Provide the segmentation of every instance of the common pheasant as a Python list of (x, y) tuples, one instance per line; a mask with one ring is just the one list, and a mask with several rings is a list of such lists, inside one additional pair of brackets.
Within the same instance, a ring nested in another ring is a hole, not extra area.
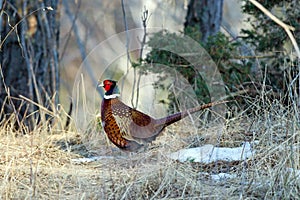
[(104, 80), (102, 84), (98, 84), (104, 87), (105, 93), (104, 98), (102, 102), (101, 109), (101, 117), (102, 125), (110, 141), (118, 147), (123, 150), (128, 151), (136, 151), (143, 146), (148, 143), (152, 141), (162, 132), (164, 128), (195, 112), (205, 109), (225, 102), (217, 102), (205, 104), (194, 108), (189, 109), (185, 111), (176, 113), (160, 119), (155, 119), (135, 109), (128, 106), (119, 100), (118, 98), (120, 95), (118, 91), (117, 82), (113, 80)]

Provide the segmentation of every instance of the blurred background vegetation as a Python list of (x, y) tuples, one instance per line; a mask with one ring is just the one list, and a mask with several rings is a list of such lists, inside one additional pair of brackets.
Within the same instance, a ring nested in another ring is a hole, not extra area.
[[(117, 45), (109, 42), (103, 52), (97, 51), (98, 56), (102, 58), (86, 68), (82, 69), (88, 71), (99, 69), (103, 71), (108, 71), (110, 78), (118, 79), (129, 71), (127, 58), (130, 58), (131, 70), (145, 75), (149, 73), (159, 75), (153, 87), (167, 90), (173, 83), (162, 81), (174, 77), (174, 72), (181, 74), (193, 88), (199, 102), (208, 102), (213, 101), (204, 75), (196, 71), (197, 66), (194, 66), (181, 56), (173, 52), (157, 49), (156, 46), (166, 46), (170, 49), (176, 49), (184, 43), (184, 37), (191, 38), (205, 49), (217, 66), (222, 77), (227, 95), (232, 96), (242, 105), (246, 103), (244, 97), (235, 94), (247, 93), (248, 98), (254, 98), (259, 95), (263, 88), (267, 88), (272, 97), (288, 103), (290, 99), (286, 97), (297, 98), (299, 88), (297, 79), (299, 63), (295, 56), (293, 47), (284, 30), (248, 1), (212, 1), (208, 4), (199, 0), (184, 1), (144, 2), (129, 1), (122, 5), (122, 1), (109, 2), (105, 1), (68, 1), (64, 0), (60, 2), (53, 2), (53, 5), (46, 1), (36, 5), (32, 0), (26, 9), (21, 2), (9, 1), (3, 3), (3, 10), (7, 9), (10, 12), (2, 13), (3, 21), (7, 20), (6, 14), (17, 15), (22, 22), (18, 28), (18, 21), (11, 20), (2, 31), (2, 39), (10, 30), (10, 26), (16, 25), (22, 37), (19, 38), (24, 49), (40, 48), (38, 41), (44, 41), (44, 46), (51, 43), (49, 39), (40, 39), (39, 29), (43, 23), (53, 28), (51, 37), (58, 43), (54, 47), (57, 51), (50, 60), (44, 61), (33, 56), (25, 56), (21, 60), (25, 67), (21, 70), (27, 80), (9, 82), (10, 78), (5, 75), (1, 85), (1, 102), (6, 105), (8, 113), (15, 113), (19, 122), (27, 113), (34, 113), (38, 119), (42, 117), (35, 110), (43, 111), (40, 107), (22, 99), (18, 99), (19, 105), (14, 109), (10, 101), (6, 101), (8, 92), (3, 85), (10, 84), (12, 95), (17, 97), (19, 93), (56, 113), (56, 107), (50, 104), (58, 105), (58, 99), (67, 110), (78, 71), (82, 64), (98, 45), (106, 41), (111, 35), (136, 28), (142, 28), (146, 30), (152, 27), (161, 27), (161, 31), (146, 34), (143, 46), (148, 48), (141, 56), (139, 51), (130, 52), (130, 56), (122, 55), (116, 60), (109, 60), (110, 55), (115, 55), (122, 38), (116, 38)], [(287, 1), (261, 1), (259, 2), (285, 23), (295, 28), (293, 33), (298, 43), (300, 39), (299, 26), (300, 13), (299, 2), (295, 0)], [(173, 91), (169, 90), (167, 99), (159, 99), (160, 103), (167, 103), (171, 108), (176, 107), (176, 98)], [(49, 58), (53, 51), (44, 48), (41, 54), (35, 49), (35, 55), (45, 55), (40, 58)], [(90, 87), (94, 87), (100, 73), (89, 73), (96, 76), (91, 78)], [(30, 72), (30, 60), (34, 61), (32, 70), (39, 81), (34, 81), (33, 76)], [(7, 72), (6, 58), (2, 56), (2, 71)], [(158, 63), (170, 67), (166, 69), (151, 63)], [(209, 11), (216, 13), (208, 20), (207, 16)], [(18, 47), (18, 36), (11, 42)], [(96, 98), (90, 92), (85, 94), (89, 98)], [(152, 98), (144, 98), (148, 105)], [(42, 8), (53, 7), (54, 11)], [(1, 118), (6, 115), (6, 111), (1, 113)], [(46, 67), (38, 68), (42, 62)], [(55, 63), (55, 70), (51, 67), (51, 63)], [(51, 87), (41, 87), (52, 83)], [(108, 62), (110, 68), (104, 69)], [(10, 40), (3, 44), (9, 45)], [(15, 89), (20, 87), (20, 93)], [(128, 79), (135, 79), (128, 75)], [(18, 84), (12, 87), (13, 82)]]

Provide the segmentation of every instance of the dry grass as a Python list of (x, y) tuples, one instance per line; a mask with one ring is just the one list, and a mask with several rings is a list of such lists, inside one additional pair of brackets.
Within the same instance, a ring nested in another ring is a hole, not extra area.
[[(23, 135), (11, 131), (8, 126), (2, 128), (0, 134), (0, 150), (1, 154), (0, 167), (0, 199), (7, 199), (164, 199), (264, 199), (300, 199), (300, 176), (288, 169), (300, 169), (299, 130), (291, 108), (284, 106), (278, 101), (264, 101), (258, 100), (248, 104), (248, 114), (241, 113), (226, 122), (226, 127), (220, 133), (220, 127), (214, 123), (198, 128), (190, 124), (188, 120), (168, 128), (147, 151), (140, 153), (134, 153), (130, 154), (121, 152), (112, 146), (107, 144), (104, 134), (93, 128), (86, 133), (67, 132), (56, 130), (49, 131), (44, 128), (40, 128), (31, 134)], [(230, 147), (238, 146), (245, 141), (253, 142), (256, 153), (254, 157), (244, 161), (231, 163), (222, 161), (208, 165), (190, 162), (180, 163), (169, 159), (166, 155), (184, 147), (199, 146), (207, 143)], [(97, 162), (77, 165), (73, 163), (72, 159), (93, 155), (107, 155)], [(218, 172), (224, 172), (238, 175), (230, 180), (213, 181), (209, 175)]]

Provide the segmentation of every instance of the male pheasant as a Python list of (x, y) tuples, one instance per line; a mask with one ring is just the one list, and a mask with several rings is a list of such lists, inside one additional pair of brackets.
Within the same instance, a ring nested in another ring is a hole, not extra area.
[(105, 93), (104, 98), (102, 102), (101, 109), (101, 119), (103, 128), (111, 142), (121, 149), (127, 151), (136, 151), (147, 143), (152, 141), (162, 132), (164, 128), (195, 112), (205, 109), (224, 102), (218, 102), (206, 104), (180, 112), (171, 115), (160, 119), (155, 119), (135, 109), (128, 106), (119, 100), (118, 97), (121, 95), (118, 93), (117, 82), (112, 80), (104, 80), (102, 86), (104, 87)]

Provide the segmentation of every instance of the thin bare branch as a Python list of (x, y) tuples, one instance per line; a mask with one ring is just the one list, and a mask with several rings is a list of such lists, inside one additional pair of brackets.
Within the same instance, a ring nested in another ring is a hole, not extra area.
[[(149, 18), (149, 12), (146, 8), (145, 6), (141, 18), (143, 26), (144, 34), (143, 33), (143, 38), (141, 42), (141, 46), (139, 60), (139, 64), (141, 64), (143, 59), (143, 51), (146, 43), (147, 31), (147, 22)], [(136, 100), (135, 104), (136, 106), (138, 105), (139, 95), (139, 87), (141, 79), (141, 75), (140, 73), (138, 78), (137, 85)]]
[(299, 47), (291, 31), (294, 31), (295, 29), (295, 28), (286, 24), (279, 19), (275, 16), (269, 11), (265, 8), (259, 3), (255, 0), (249, 0), (250, 2), (258, 8), (265, 14), (284, 29), (289, 37), (294, 47), (298, 57), (299, 60), (300, 58), (300, 52)]
[(124, 1), (125, 0), (121, 0), (122, 9), (123, 17), (124, 24), (125, 28), (126, 36), (126, 48), (127, 58), (130, 63), (131, 63), (131, 60), (129, 52), (129, 41), (130, 43), (128, 32), (128, 25), (127, 21), (125, 8)]
[(31, 12), (25, 16), (12, 27), (12, 28), (7, 34), (1, 42), (0, 45), (0, 52), (2, 49), (2, 47), (4, 43), (13, 31), (15, 31), (19, 24), (23, 21), (28, 17), (37, 12), (41, 10), (43, 11), (54, 10), (50, 7), (42, 7), (40, 8), (39, 8)]
[[(73, 31), (76, 38), (77, 44), (81, 55), (82, 61), (85, 60), (84, 65), (84, 71), (85, 69), (91, 79), (93, 84), (96, 86), (98, 83), (97, 77), (96, 79), (95, 76), (91, 66), (87, 59), (86, 61), (85, 59), (87, 56), (86, 50), (83, 42), (80, 36), (79, 30), (77, 25), (76, 24), (73, 20), (74, 19), (73, 15), (70, 11), (69, 2), (68, 0), (63, 0), (63, 4), (65, 9), (65, 11), (69, 19), (72, 23), (74, 23), (73, 27)], [(96, 87), (97, 90), (99, 94), (103, 97), (103, 91), (98, 87)]]
[[(67, 35), (66, 39), (67, 38), (64, 46), (61, 52), (60, 59), (58, 60), (61, 60), (64, 56), (66, 52), (69, 41), (70, 42), (72, 30), (73, 30), (77, 20), (80, 8), (81, 8), (81, 2), (83, 1), (79, 0), (77, 4), (76, 11), (74, 11), (74, 16), (72, 22), (72, 24), (68, 32), (67, 31)], [(64, 4), (64, 6), (68, 6), (67, 9), (70, 9), (68, 5), (69, 4)]]

